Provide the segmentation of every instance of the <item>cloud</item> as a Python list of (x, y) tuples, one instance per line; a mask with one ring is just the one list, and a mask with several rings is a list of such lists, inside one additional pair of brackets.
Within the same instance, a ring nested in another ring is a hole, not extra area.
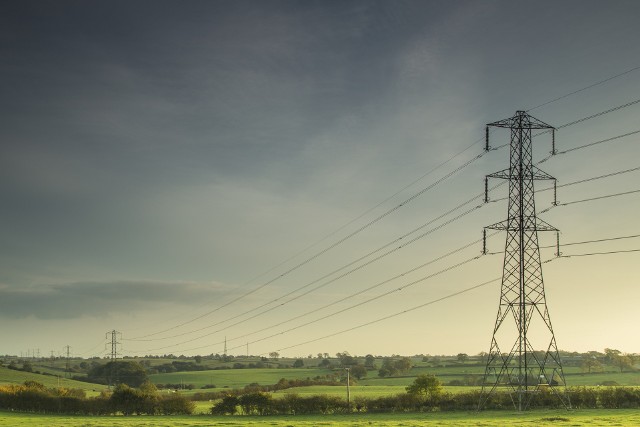
[(130, 314), (136, 311), (147, 311), (164, 307), (168, 305), (184, 305), (218, 300), (228, 295), (230, 289), (223, 285), (214, 283), (145, 281), (131, 281), (99, 282), (81, 282), (13, 288), (7, 285), (0, 287), (0, 316), (13, 319), (31, 317), (47, 320), (56, 319), (71, 319), (83, 317), (104, 317), (115, 314)]

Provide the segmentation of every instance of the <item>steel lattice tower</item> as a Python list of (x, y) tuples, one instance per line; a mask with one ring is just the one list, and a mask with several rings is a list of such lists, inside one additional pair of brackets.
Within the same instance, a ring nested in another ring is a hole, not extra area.
[(553, 127), (534, 118), (523, 111), (517, 111), (513, 117), (492, 123), (487, 125), (487, 150), (489, 127), (509, 128), (511, 132), (510, 149), (510, 165), (508, 169), (488, 175), (487, 179), (491, 177), (509, 180), (508, 219), (485, 228), (507, 231), (500, 301), (486, 366), (479, 406), (481, 410), (496, 388), (502, 386), (508, 389), (516, 410), (524, 410), (528, 408), (534, 393), (547, 389), (553, 391), (567, 408), (571, 406), (565, 393), (558, 393), (558, 387), (565, 388), (566, 384), (546, 301), (538, 240), (538, 231), (558, 231), (554, 227), (537, 218), (534, 197), (534, 180), (556, 180), (532, 165), (532, 129), (549, 129), (553, 134)]
[(111, 369), (109, 381), (109, 386), (111, 386), (112, 382), (115, 384), (119, 383), (117, 367), (116, 363), (118, 356), (117, 346), (121, 344), (118, 340), (118, 336), (122, 335), (119, 331), (113, 330), (105, 334), (106, 339), (112, 338), (110, 343), (111, 347), (110, 359), (111, 361)]

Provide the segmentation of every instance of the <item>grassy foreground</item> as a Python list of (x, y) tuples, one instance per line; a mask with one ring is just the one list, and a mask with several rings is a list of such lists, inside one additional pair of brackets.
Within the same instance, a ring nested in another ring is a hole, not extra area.
[(286, 427), (293, 426), (330, 426), (345, 427), (368, 426), (394, 427), (425, 426), (474, 426), (491, 427), (506, 426), (636, 426), (640, 425), (640, 412), (636, 410), (584, 410), (574, 411), (552, 410), (534, 410), (520, 414), (510, 411), (488, 411), (480, 413), (466, 412), (407, 414), (371, 414), (292, 416), (268, 416), (264, 417), (250, 416), (188, 416), (164, 417), (160, 416), (112, 417), (54, 416), (0, 412), (0, 427), (38, 426), (59, 427), (153, 427), (227, 426), (231, 427), (260, 426)]

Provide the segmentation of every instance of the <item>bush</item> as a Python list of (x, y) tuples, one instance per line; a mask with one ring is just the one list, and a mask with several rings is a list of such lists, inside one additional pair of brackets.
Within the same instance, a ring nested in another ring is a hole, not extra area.
[(221, 401), (214, 405), (211, 409), (211, 413), (214, 415), (233, 415), (237, 412), (237, 408), (239, 404), (237, 396), (231, 395), (225, 395)]
[(270, 404), (273, 397), (269, 394), (260, 392), (255, 392), (242, 395), (238, 398), (238, 404), (242, 407), (244, 414), (249, 415), (253, 414), (264, 415), (272, 413), (271, 406)]
[(183, 396), (175, 393), (170, 395), (162, 397), (159, 401), (158, 412), (163, 415), (188, 415), (192, 414), (195, 408), (195, 403)]

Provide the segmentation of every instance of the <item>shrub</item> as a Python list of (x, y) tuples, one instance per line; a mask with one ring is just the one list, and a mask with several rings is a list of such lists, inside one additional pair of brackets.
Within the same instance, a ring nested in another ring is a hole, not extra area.
[(214, 405), (211, 409), (211, 413), (214, 415), (234, 415), (237, 411), (237, 407), (239, 403), (237, 396), (231, 395), (225, 395), (221, 401)]

